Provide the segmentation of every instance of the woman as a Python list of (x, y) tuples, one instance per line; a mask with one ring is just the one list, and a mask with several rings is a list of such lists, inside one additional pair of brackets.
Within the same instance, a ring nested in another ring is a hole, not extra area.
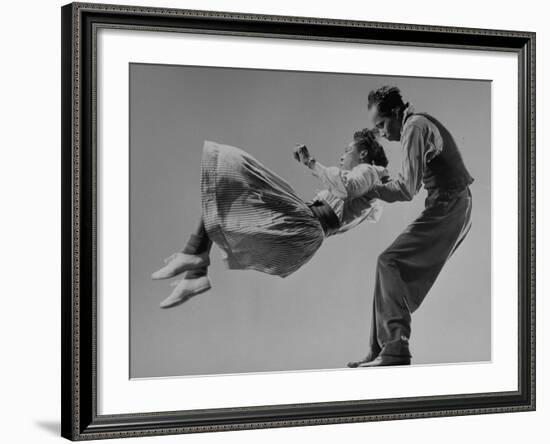
[(152, 279), (164, 279), (185, 273), (170, 296), (161, 303), (162, 308), (172, 307), (212, 288), (207, 273), (212, 242), (219, 246), (229, 269), (251, 269), (283, 277), (290, 275), (311, 259), (326, 237), (347, 231), (365, 220), (377, 221), (382, 208), (371, 199), (362, 196), (387, 175), (387, 161), (384, 151), (371, 130), (365, 129), (355, 133), (353, 142), (349, 144), (341, 158), (339, 167), (325, 167), (315, 160), (303, 144), (294, 149), (294, 158), (308, 167), (325, 185), (326, 189), (318, 193), (310, 203), (301, 200), (287, 182), (240, 149), (207, 141), (204, 145), (201, 169), (202, 218), (196, 231), (190, 237), (184, 249), (165, 260), (166, 265), (152, 275)]

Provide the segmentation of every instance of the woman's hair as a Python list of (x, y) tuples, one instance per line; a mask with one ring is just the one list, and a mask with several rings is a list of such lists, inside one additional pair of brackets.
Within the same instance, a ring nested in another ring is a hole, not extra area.
[(367, 155), (363, 162), (380, 166), (385, 167), (389, 164), (383, 148), (376, 139), (375, 131), (367, 128), (354, 132), (354, 141), (359, 152), (366, 151)]
[(384, 86), (376, 90), (371, 91), (368, 96), (368, 109), (377, 104), (380, 115), (387, 116), (396, 108), (401, 108), (405, 106), (399, 88), (392, 86)]

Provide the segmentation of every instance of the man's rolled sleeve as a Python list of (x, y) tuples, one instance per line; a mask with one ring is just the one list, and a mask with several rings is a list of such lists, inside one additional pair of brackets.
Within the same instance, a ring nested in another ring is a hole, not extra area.
[(422, 127), (417, 125), (410, 125), (405, 128), (401, 137), (401, 143), (404, 154), (404, 158), (401, 166), (401, 170), (397, 177), (383, 184), (375, 185), (372, 190), (368, 193), (368, 197), (376, 197), (387, 202), (404, 201), (410, 201), (417, 193), (422, 185), (423, 167), (423, 158), (425, 147), (423, 131)]

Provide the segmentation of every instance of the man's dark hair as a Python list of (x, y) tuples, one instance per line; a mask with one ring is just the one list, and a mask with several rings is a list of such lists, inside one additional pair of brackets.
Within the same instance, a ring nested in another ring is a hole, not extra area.
[(381, 115), (384, 116), (391, 114), (392, 110), (396, 108), (401, 108), (405, 106), (399, 88), (392, 86), (384, 86), (376, 90), (371, 91), (368, 96), (368, 109), (375, 105), (378, 105), (378, 110)]
[(366, 159), (362, 162), (385, 167), (389, 164), (383, 148), (377, 140), (375, 131), (365, 128), (354, 133), (354, 142), (355, 142), (359, 152), (365, 150), (367, 153)]

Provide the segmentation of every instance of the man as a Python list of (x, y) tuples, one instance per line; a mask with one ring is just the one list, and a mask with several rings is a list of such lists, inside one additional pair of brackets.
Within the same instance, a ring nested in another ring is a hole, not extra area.
[(396, 178), (377, 186), (366, 195), (390, 202), (412, 200), (423, 185), (427, 192), (424, 211), (397, 238), (378, 258), (374, 295), (369, 354), (362, 360), (348, 363), (349, 367), (363, 367), (410, 364), (409, 340), (411, 331), (411, 315), (423, 301), (445, 263), (465, 237), (471, 227), (471, 195), (469, 186), (473, 181), (464, 164), (456, 143), (450, 133), (438, 120), (427, 114), (416, 113), (410, 103), (404, 103), (399, 88), (385, 86), (368, 94), (368, 107), (379, 135), (390, 141), (400, 141), (403, 152), (403, 159), (400, 172)]

